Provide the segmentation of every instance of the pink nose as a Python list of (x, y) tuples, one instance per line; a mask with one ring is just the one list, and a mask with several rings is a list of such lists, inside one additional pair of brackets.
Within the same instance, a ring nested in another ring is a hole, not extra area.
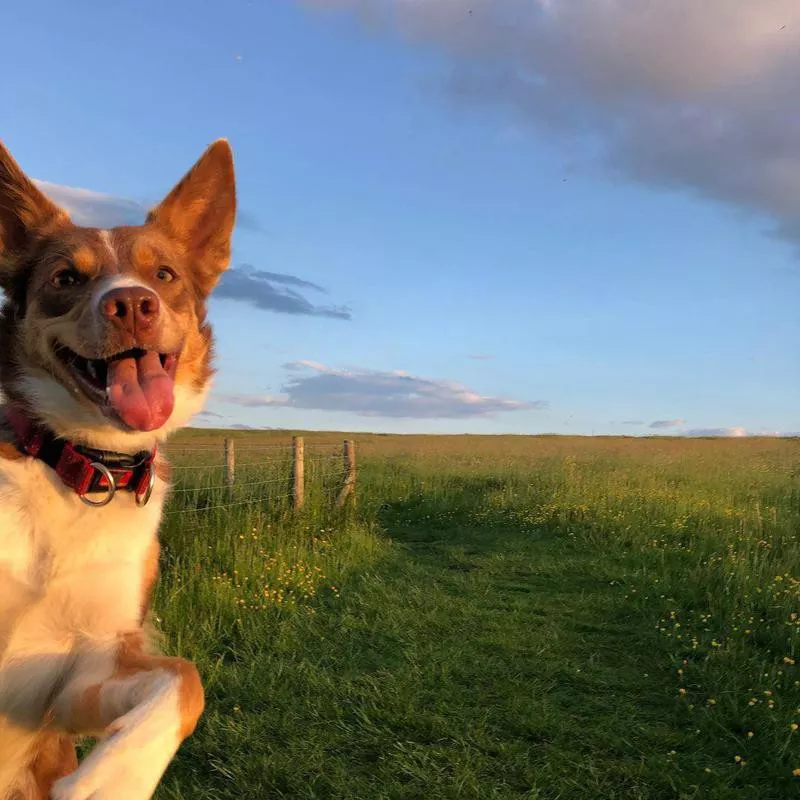
[(157, 295), (152, 291), (144, 287), (128, 287), (113, 289), (103, 296), (100, 303), (100, 308), (102, 315), (123, 331), (133, 336), (147, 332), (158, 318), (160, 311), (160, 303)]

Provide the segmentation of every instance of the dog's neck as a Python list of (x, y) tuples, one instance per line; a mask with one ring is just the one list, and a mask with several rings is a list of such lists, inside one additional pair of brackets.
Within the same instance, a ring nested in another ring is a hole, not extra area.
[(33, 419), (17, 406), (11, 405), (2, 409), (4, 426), (18, 450), (24, 455), (41, 461), (52, 469), (65, 485), (83, 499), (88, 495), (104, 495), (99, 501), (86, 501), (94, 505), (103, 505), (112, 499), (117, 490), (134, 491), (138, 503), (149, 499), (154, 473), (155, 449), (132, 454), (92, 448), (72, 442), (58, 435), (44, 425)]

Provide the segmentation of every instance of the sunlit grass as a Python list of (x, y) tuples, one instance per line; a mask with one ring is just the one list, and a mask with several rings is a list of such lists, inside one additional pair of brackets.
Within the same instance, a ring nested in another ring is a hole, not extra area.
[[(800, 793), (800, 664), (800, 445), (784, 440), (712, 441), (530, 438), (358, 436), (359, 472), (357, 510), (337, 513), (331, 505), (338, 483), (335, 456), (306, 477), (311, 499), (300, 514), (288, 504), (288, 459), (254, 460), (238, 472), (234, 493), (225, 490), (218, 467), (204, 471), (199, 455), (175, 449), (181, 487), (215, 487), (177, 494), (164, 528), (165, 551), (155, 609), (170, 647), (199, 661), (210, 704), (198, 733), (187, 743), (161, 791), (161, 797), (281, 797), (784, 798)], [(213, 435), (194, 433), (184, 443), (216, 443)], [(209, 464), (222, 452), (217, 445), (200, 451)], [(286, 434), (267, 433), (260, 443), (287, 442)], [(343, 435), (308, 436), (307, 441), (340, 442)]]

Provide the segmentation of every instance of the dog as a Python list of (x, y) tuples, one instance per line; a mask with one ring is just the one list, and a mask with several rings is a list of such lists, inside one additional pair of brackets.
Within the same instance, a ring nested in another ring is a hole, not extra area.
[[(144, 800), (151, 797), (182, 741), (192, 733), (204, 708), (204, 694), (197, 668), (187, 660), (156, 655), (145, 623), (150, 593), (157, 576), (159, 555), (157, 533), (168, 488), (167, 465), (158, 448), (165, 438), (203, 408), (212, 375), (213, 340), (206, 309), (207, 298), (229, 263), (236, 208), (234, 168), (230, 144), (221, 139), (213, 144), (141, 225), (102, 229), (79, 227), (30, 180), (0, 143), (0, 285), (5, 297), (0, 316), (0, 585), (0, 800)], [(78, 764), (74, 739), (85, 735), (98, 739), (90, 753)]]

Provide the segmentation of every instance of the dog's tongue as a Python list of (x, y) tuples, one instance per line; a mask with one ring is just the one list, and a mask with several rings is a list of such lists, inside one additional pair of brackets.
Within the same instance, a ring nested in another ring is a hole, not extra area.
[(168, 419), (172, 412), (174, 403), (173, 379), (162, 367), (159, 354), (155, 352), (147, 352), (138, 358), (132, 357), (119, 359), (108, 364), (107, 389), (108, 403), (120, 419), (130, 428), (143, 431), (154, 430), (161, 427)]

